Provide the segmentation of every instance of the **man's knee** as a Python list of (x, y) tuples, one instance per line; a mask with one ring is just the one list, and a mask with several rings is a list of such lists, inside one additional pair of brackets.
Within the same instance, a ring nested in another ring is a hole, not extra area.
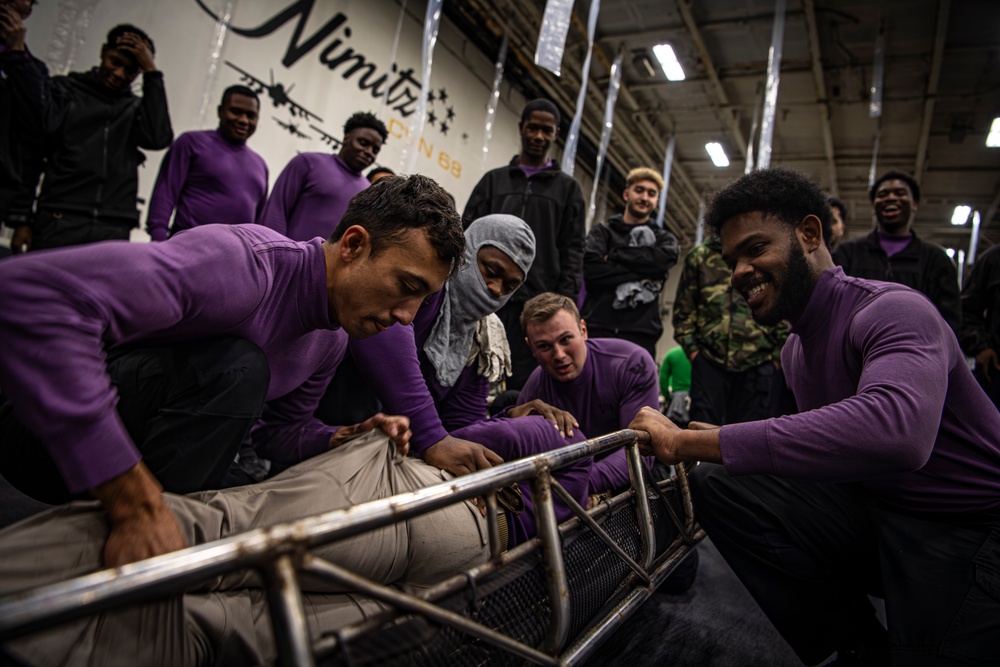
[(270, 369), (265, 354), (255, 343), (241, 338), (229, 337), (205, 341), (192, 351), (188, 359), (200, 389), (211, 396), (205, 404), (203, 409), (210, 412), (229, 412), (258, 414), (267, 394), (270, 378)]
[(688, 475), (688, 479), (692, 498), (692, 503), (698, 520), (704, 527), (705, 519), (710, 519), (714, 516), (726, 516), (733, 490), (734, 482), (721, 464), (703, 463), (698, 464)]

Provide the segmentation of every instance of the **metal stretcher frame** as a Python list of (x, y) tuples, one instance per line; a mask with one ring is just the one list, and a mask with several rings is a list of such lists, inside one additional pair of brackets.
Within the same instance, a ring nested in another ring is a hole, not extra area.
[[(280, 665), (314, 666), (316, 645), (312, 643), (305, 619), (298, 570), (333, 581), (406, 612), (415, 613), (473, 636), (531, 662), (544, 665), (573, 665), (588, 656), (598, 644), (653, 592), (687, 550), (681, 549), (654, 560), (655, 536), (645, 485), (650, 481), (638, 451), (639, 440), (649, 441), (647, 432), (624, 430), (471, 474), (419, 490), (246, 533), (116, 568), (37, 588), (0, 599), (0, 641), (108, 609), (184, 592), (191, 586), (226, 573), (250, 567), (262, 574)], [(310, 554), (307, 550), (479, 496), (486, 497), (492, 560), (483, 567), (495, 567), (500, 558), (496, 489), (530, 479), (552, 613), (547, 640), (540, 650), (425, 600), (373, 582)], [(569, 599), (559, 528), (553, 503), (555, 494), (630, 567), (638, 583), (616, 606), (613, 612), (567, 647)], [(639, 562), (632, 561), (553, 478), (551, 472), (569, 463), (626, 446), (642, 546)], [(684, 508), (681, 518), (670, 512), (682, 544), (689, 549), (704, 535), (695, 526), (684, 468), (677, 465), (675, 478)]]

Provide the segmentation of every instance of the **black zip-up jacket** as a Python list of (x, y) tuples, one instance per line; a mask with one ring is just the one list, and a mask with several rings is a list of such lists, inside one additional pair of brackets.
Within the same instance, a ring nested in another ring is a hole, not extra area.
[(959, 340), (966, 353), (973, 357), (989, 347), (1000, 353), (1000, 246), (994, 246), (980, 256), (973, 265), (971, 273), (961, 292), (962, 314), (962, 325)]
[(865, 237), (842, 242), (833, 253), (833, 260), (843, 268), (846, 274), (858, 278), (891, 282), (906, 285), (923, 293), (934, 303), (947, 323), (958, 336), (961, 325), (961, 309), (956, 267), (942, 247), (922, 240), (913, 231), (910, 243), (901, 251), (890, 258), (881, 247), (876, 230)]
[(29, 70), (28, 77), (38, 85), (48, 77), (47, 67), (26, 50), (17, 52), (0, 51), (0, 220), (12, 227), (28, 225), (36, 187), (40, 178), (44, 155), (40, 120), (36, 113), (22, 112), (25, 106), (24, 96), (41, 98), (41, 90), (37, 88), (25, 90), (15, 88), (8, 80), (10, 73), (22, 68)]
[[(648, 222), (642, 225), (629, 225), (621, 215), (615, 215), (603, 223), (592, 227), (586, 241), (584, 253), (584, 275), (587, 293), (582, 316), (592, 326), (609, 331), (660, 336), (663, 328), (659, 305), (659, 293), (670, 269), (677, 263), (679, 252), (678, 242), (674, 235)], [(652, 281), (656, 286), (657, 298), (636, 308), (615, 309), (616, 289), (620, 284), (634, 281)], [(642, 226), (650, 228), (656, 238), (653, 246), (629, 246), (631, 231)]]
[(19, 80), (19, 76), (31, 76), (33, 71), (25, 68), (10, 77), (12, 85), (43, 90), (41, 99), (32, 100), (41, 119), (47, 148), (44, 178), (37, 206), (37, 210), (66, 211), (108, 221), (137, 225), (139, 216), (136, 207), (138, 180), (137, 168), (146, 158), (139, 148), (156, 150), (168, 148), (173, 138), (162, 75), (159, 71), (143, 73), (143, 95), (139, 99), (128, 89), (113, 91), (102, 84), (95, 69), (85, 73), (76, 72), (45, 80), (40, 87), (33, 81)]
[(465, 228), (484, 215), (499, 213), (515, 215), (524, 220), (534, 232), (536, 244), (535, 258), (524, 284), (513, 294), (512, 301), (523, 303), (533, 296), (546, 291), (558, 292), (575, 300), (580, 292), (585, 231), (584, 199), (579, 184), (553, 164), (528, 179), (519, 166), (517, 155), (509, 165), (487, 172), (475, 187), (466, 205), (463, 216)]

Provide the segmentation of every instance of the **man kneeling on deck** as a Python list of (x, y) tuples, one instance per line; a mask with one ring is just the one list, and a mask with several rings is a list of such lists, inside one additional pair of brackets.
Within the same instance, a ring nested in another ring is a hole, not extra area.
[[(787, 318), (793, 328), (782, 353), (782, 366), (800, 412), (794, 415), (706, 430), (680, 430), (657, 411), (645, 407), (630, 426), (651, 433), (653, 452), (664, 463), (701, 460), (690, 479), (696, 518), (783, 637), (806, 664), (819, 664), (837, 650), (839, 665), (997, 665), (1000, 660), (1000, 415), (971, 373), (952, 330), (926, 296), (905, 286), (849, 277), (833, 263), (828, 247), (831, 214), (824, 195), (814, 183), (796, 172), (772, 168), (746, 175), (717, 193), (705, 220), (721, 236), (723, 257), (732, 270), (732, 285), (744, 295), (758, 323), (773, 324)], [(888, 631), (877, 619), (867, 595), (885, 598)]]
[(106, 507), (111, 525), (104, 562), (117, 565), (183, 548), (185, 541), (160, 493), (184, 493), (224, 487), (239, 446), (250, 435), (262, 456), (291, 464), (338, 446), (344, 434), (312, 417), (318, 401), (344, 354), (348, 336), (371, 337), (396, 322), (409, 323), (426, 297), (438, 291), (463, 260), (465, 243), (460, 220), (448, 195), (431, 178), (389, 178), (356, 196), (330, 238), (296, 243), (260, 225), (206, 225), (182, 232), (163, 244), (107, 243), (21, 255), (0, 263), (0, 280), (10, 307), (0, 308), (0, 382), (7, 402), (0, 400), (0, 474), (27, 495), (51, 504), (94, 496)]

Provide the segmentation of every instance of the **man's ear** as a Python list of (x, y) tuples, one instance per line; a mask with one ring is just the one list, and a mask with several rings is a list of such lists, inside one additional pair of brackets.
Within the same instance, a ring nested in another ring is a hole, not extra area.
[(532, 356), (538, 362), (537, 356), (535, 350), (527, 336), (525, 336), (524, 341), (532, 355)]
[(582, 336), (585, 341), (588, 337), (587, 332), (587, 328), (585, 320), (581, 319), (580, 322), (580, 328)]
[(359, 225), (353, 225), (344, 232), (339, 241), (338, 248), (339, 257), (342, 263), (348, 264), (364, 257), (366, 253), (366, 250), (370, 248), (370, 239), (368, 231)]
[(809, 214), (800, 221), (796, 229), (796, 234), (804, 249), (811, 252), (824, 245), (823, 234), (823, 228), (821, 220), (815, 214)]

